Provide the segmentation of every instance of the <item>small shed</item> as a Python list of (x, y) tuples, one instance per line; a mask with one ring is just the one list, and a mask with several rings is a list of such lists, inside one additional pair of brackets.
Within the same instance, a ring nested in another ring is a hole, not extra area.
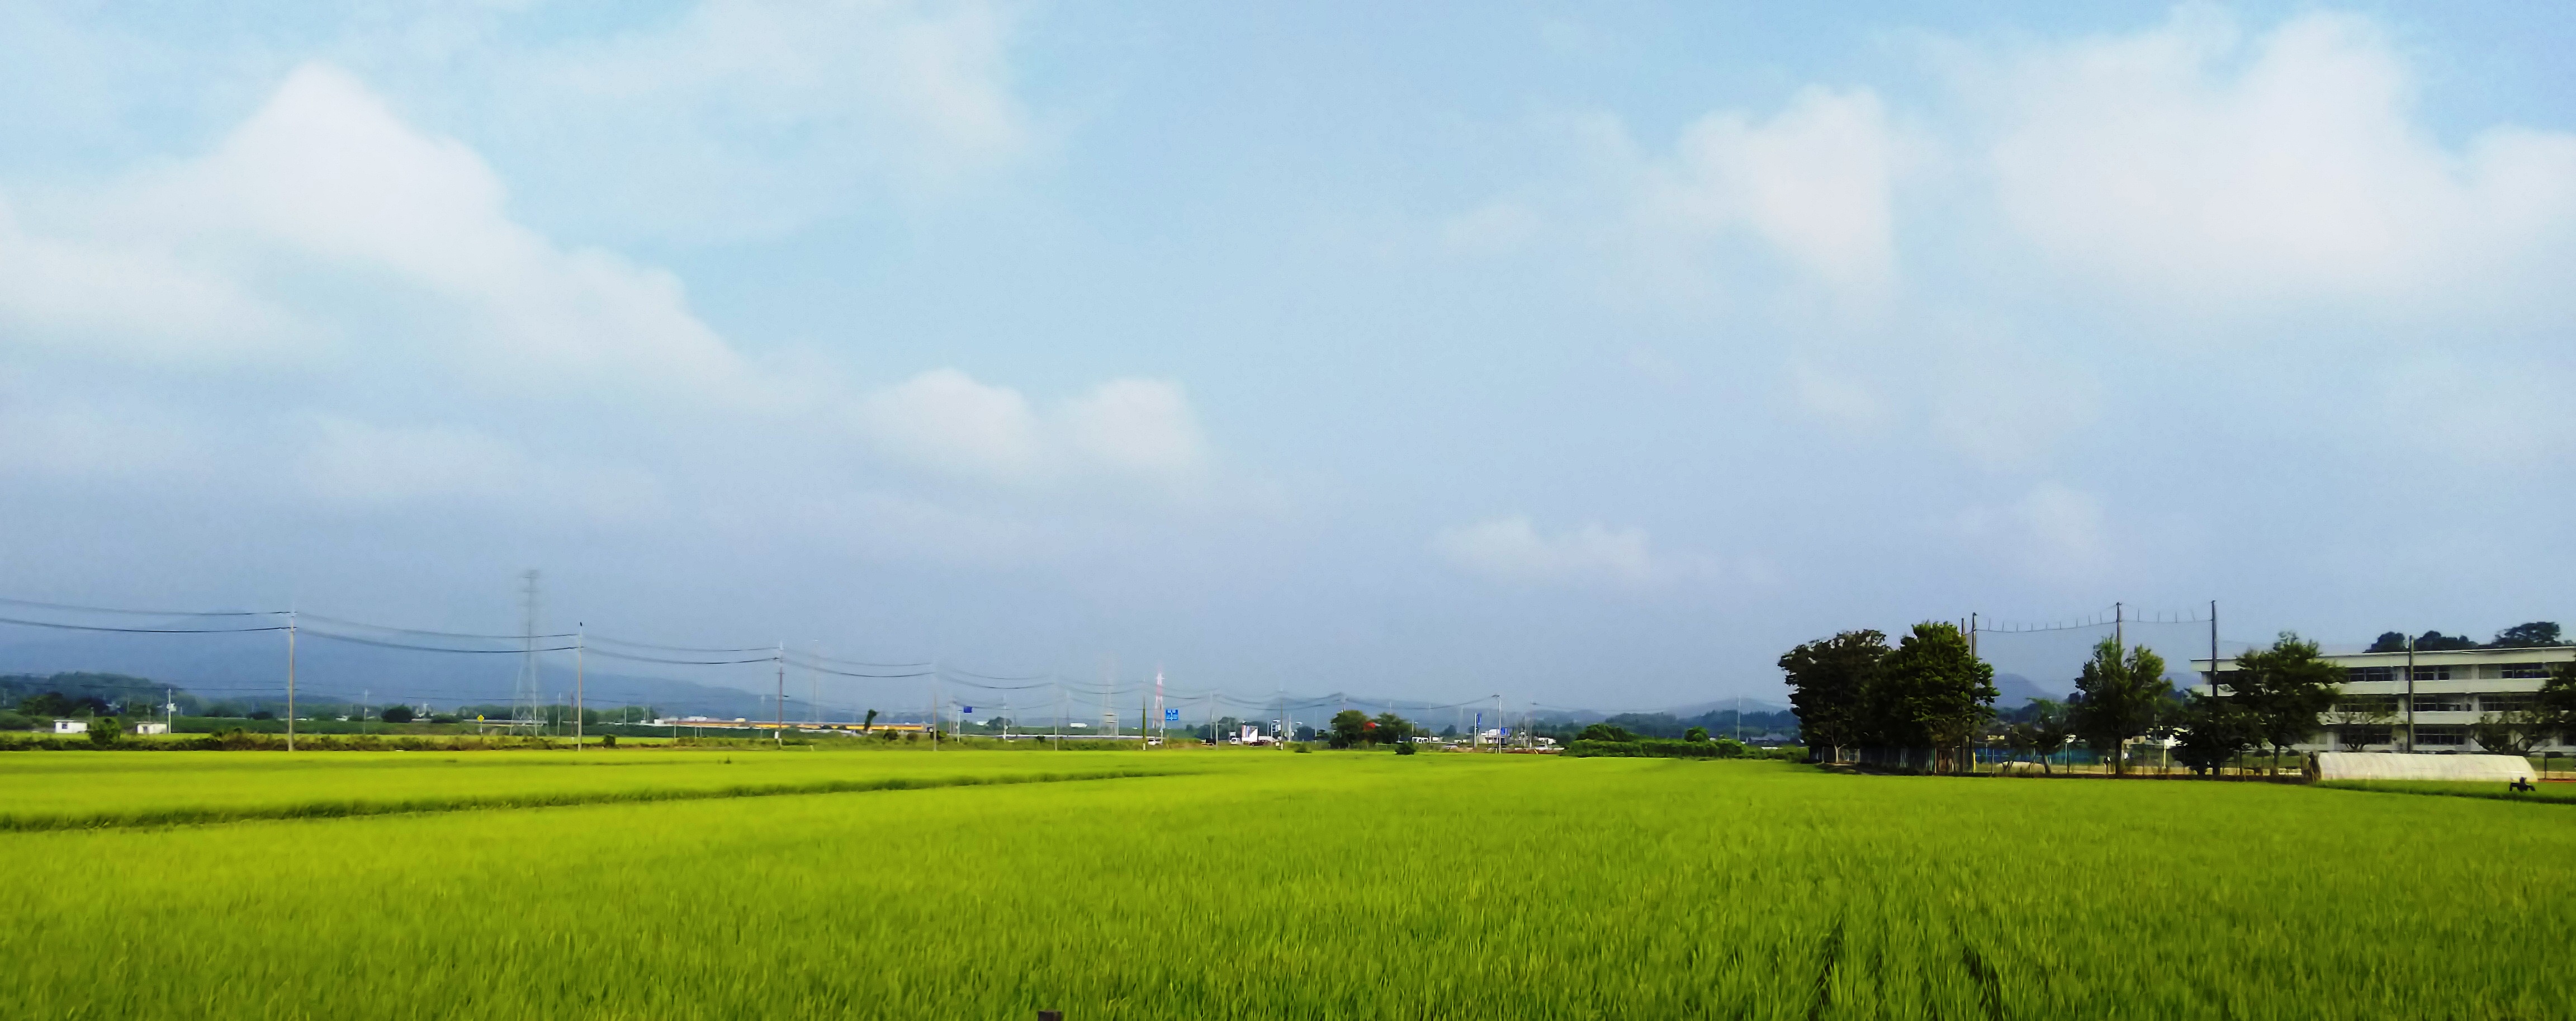
[(134, 732), (139, 735), (165, 735), (169, 733), (169, 725), (164, 722), (139, 722), (134, 727)]
[(2309, 758), (2304, 771), (2310, 780), (2459, 781), (2505, 783), (2534, 780), (2537, 775), (2526, 758), (2512, 755), (2476, 754), (2410, 754), (2390, 752), (2320, 752)]
[(65, 719), (55, 719), (53, 732), (57, 734), (82, 734), (88, 732), (89, 724), (87, 720)]

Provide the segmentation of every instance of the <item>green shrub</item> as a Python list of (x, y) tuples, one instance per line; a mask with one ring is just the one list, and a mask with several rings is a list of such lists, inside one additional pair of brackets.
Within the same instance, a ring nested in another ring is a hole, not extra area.
[(119, 740), (122, 723), (117, 717), (102, 716), (93, 719), (87, 734), (91, 742), (97, 745), (110, 745)]

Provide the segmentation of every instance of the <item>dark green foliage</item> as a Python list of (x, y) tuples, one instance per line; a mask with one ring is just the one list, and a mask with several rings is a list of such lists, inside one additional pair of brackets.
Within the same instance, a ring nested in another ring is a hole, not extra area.
[(2176, 745), (2173, 751), (2174, 758), (2198, 774), (2214, 776), (2217, 770), (2238, 754), (2260, 741), (2254, 718), (2229, 699), (2222, 699), (2195, 692), (2190, 694), (2177, 714)]
[(1417, 746), (1407, 739), (1396, 744), (1395, 753), (1399, 755), (1412, 755), (1417, 754)]
[(1383, 712), (1371, 721), (1367, 730), (1368, 738), (1372, 743), (1383, 744), (1410, 745), (1409, 739), (1418, 729), (1408, 721), (1392, 712)]
[(1626, 741), (1587, 740), (1579, 739), (1568, 746), (1567, 755), (1571, 757), (1653, 757), (1676, 758), (1739, 758), (1748, 755), (1747, 746), (1728, 740), (1708, 742), (1695, 742), (1664, 739), (1647, 739)]
[(2036, 699), (2017, 713), (2023, 718), (2006, 729), (2005, 736), (2011, 748), (2017, 753), (2035, 755), (2043, 766), (2044, 773), (2051, 769), (2051, 759), (2074, 733), (2067, 708), (2054, 700)]
[(2487, 648), (2523, 648), (2554, 647), (2566, 644), (2561, 638), (2561, 628), (2557, 623), (2546, 621), (2532, 621), (2502, 630), (2487, 644)]
[(2274, 748), (2274, 773), (2278, 771), (2280, 753), (2314, 734), (2320, 715), (2332, 707), (2346, 671), (2322, 658), (2317, 644), (2283, 631), (2270, 648), (2245, 652), (2237, 658), (2237, 670), (2218, 673), (2219, 683), (2230, 690), (2233, 703), (2251, 718), (2258, 739)]
[(245, 715), (247, 719), (256, 720), (271, 720), (276, 719), (275, 713), (267, 710), (255, 710)]
[(1332, 718), (1327, 743), (1330, 748), (1343, 749), (1355, 747), (1367, 741), (1371, 722), (1360, 710), (1342, 710)]
[(113, 710), (106, 701), (94, 695), (71, 696), (59, 691), (48, 691), (23, 698), (18, 702), (18, 712), (27, 716), (47, 717), (101, 716), (109, 713)]
[(413, 722), (416, 718), (416, 714), (410, 707), (398, 704), (387, 708), (380, 713), (380, 718), (383, 722), (391, 724), (407, 724)]
[(1624, 743), (1637, 741), (1638, 737), (1622, 727), (1606, 722), (1587, 725), (1575, 740), (1586, 741)]
[(865, 717), (862, 727), (862, 735), (872, 731), (874, 721), (879, 715), (879, 711), (872, 708), (866, 711)]
[(2124, 655), (2116, 640), (2108, 638), (2096, 645), (2093, 657), (2085, 664), (2075, 682), (2077, 690), (2067, 709), (2072, 730), (2098, 752), (2112, 761), (2115, 773), (2125, 772), (2125, 743), (2157, 729), (2167, 716), (2175, 696), (2171, 684), (2164, 679), (2165, 664), (2161, 657), (2141, 644)]
[(1854, 630), (1797, 646), (1779, 659), (1802, 736), (1810, 745), (1836, 749), (1857, 746), (1873, 735), (1864, 732), (1864, 697), (1888, 654), (1884, 634), (1873, 630)]
[(1895, 650), (1887, 655), (1865, 701), (1887, 746), (1947, 749), (1978, 733), (1993, 714), (1992, 702), (1998, 694), (1992, 683), (1993, 668), (1970, 652), (1965, 634), (1946, 621), (1916, 624)]
[(93, 744), (102, 746), (111, 745), (117, 742), (121, 735), (121, 721), (111, 716), (101, 716), (93, 719), (86, 735)]
[(602, 748), (613, 748), (617, 747), (617, 736), (614, 734), (607, 734), (602, 736), (600, 744)]
[(1690, 742), (1707, 742), (1710, 736), (1707, 730), (1702, 727), (1691, 727), (1684, 736), (1684, 740)]
[(2365, 651), (2369, 653), (2397, 653), (2406, 651), (2406, 636), (2400, 632), (2388, 631), (2381, 634)]

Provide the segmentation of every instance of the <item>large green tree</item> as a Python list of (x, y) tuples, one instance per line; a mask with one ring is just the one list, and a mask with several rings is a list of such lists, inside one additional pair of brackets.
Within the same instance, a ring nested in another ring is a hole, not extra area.
[(2257, 729), (2250, 715), (2232, 699), (2221, 699), (2193, 691), (2178, 713), (2174, 757), (2195, 772), (2215, 777), (2219, 769), (2245, 749), (2257, 743)]
[(2095, 749), (2112, 757), (2115, 775), (2125, 773), (2126, 743), (2157, 729), (2171, 696), (2171, 685), (2165, 678), (2165, 663), (2159, 655), (2142, 645), (2134, 647), (2124, 655), (2115, 639), (2106, 638), (2095, 647), (2093, 657), (2083, 666), (2075, 682), (2077, 691), (2068, 708), (2073, 731)]
[(2320, 716), (2334, 704), (2346, 670), (2322, 658), (2318, 645), (2285, 630), (2268, 649), (2250, 650), (2237, 657), (2237, 670), (2218, 673), (2219, 684), (2229, 689), (2236, 706), (2250, 716), (2258, 739), (2273, 749), (2272, 774), (2277, 775), (2282, 751), (2316, 734)]
[(2521, 648), (2554, 647), (2566, 644), (2561, 638), (2562, 630), (2558, 623), (2547, 621), (2532, 621), (2499, 631), (2493, 640), (2486, 644), (2490, 648)]
[(2555, 737), (2563, 741), (2576, 739), (2576, 661), (2556, 663), (2538, 694), (2532, 713), (2532, 731), (2542, 738)]
[(1367, 741), (1370, 722), (1366, 714), (1361, 711), (1345, 709), (1337, 713), (1330, 722), (1330, 735), (1327, 742), (1330, 747), (1338, 749), (1355, 747)]
[(1887, 655), (1865, 702), (1877, 728), (1889, 745), (1950, 750), (1979, 733), (1994, 714), (1993, 668), (1971, 652), (1966, 636), (1957, 626), (1942, 621), (1916, 624), (1893, 651)]
[(1883, 633), (1873, 630), (1853, 630), (1797, 646), (1777, 660), (1790, 690), (1789, 698), (1802, 737), (1812, 749), (1823, 750), (1828, 761), (1838, 759), (1840, 750), (1859, 745), (1864, 737), (1864, 698), (1889, 652)]
[(2006, 731), (2007, 740), (2016, 752), (2037, 754), (2044, 773), (2051, 771), (2053, 757), (2071, 735), (2066, 707), (2053, 700), (2035, 698), (2023, 712), (2027, 718), (2008, 727)]
[(1368, 737), (1373, 743), (1386, 744), (1400, 744), (1408, 741), (1416, 728), (1408, 721), (1391, 711), (1380, 713), (1371, 723), (1375, 725), (1367, 728)]

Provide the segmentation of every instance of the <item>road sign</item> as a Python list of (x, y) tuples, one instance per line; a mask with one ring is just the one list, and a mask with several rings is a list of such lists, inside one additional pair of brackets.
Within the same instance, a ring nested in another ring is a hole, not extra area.
[(1167, 708), (1164, 712), (1164, 718), (1167, 723), (1179, 721), (1180, 716), (1180, 710), (1176, 708)]

